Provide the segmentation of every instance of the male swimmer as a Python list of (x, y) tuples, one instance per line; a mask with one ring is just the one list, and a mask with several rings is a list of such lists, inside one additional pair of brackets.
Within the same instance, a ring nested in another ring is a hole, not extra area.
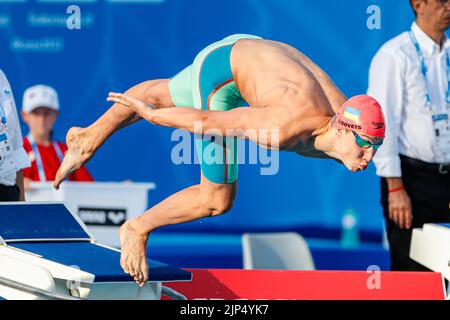
[[(85, 164), (112, 133), (143, 118), (152, 123), (182, 129), (199, 134), (196, 142), (199, 153), (216, 141), (200, 134), (213, 129), (218, 131), (216, 138), (223, 138), (219, 152), (214, 153), (217, 161), (202, 161), (200, 183), (178, 192), (148, 210), (142, 215), (123, 224), (119, 233), (121, 244), (121, 267), (142, 287), (148, 279), (148, 268), (146, 260), (146, 248), (149, 234), (159, 227), (187, 222), (202, 218), (223, 214), (231, 208), (235, 197), (238, 175), (236, 144), (236, 137), (250, 139), (268, 148), (294, 152), (308, 157), (333, 158), (341, 162), (351, 171), (364, 170), (382, 143), (385, 132), (384, 116), (379, 105), (372, 97), (360, 95), (347, 100), (326, 74), (302, 53), (287, 44), (263, 39), (252, 35), (236, 34), (212, 44), (201, 51), (192, 64), (172, 78), (146, 81), (131, 88), (123, 94), (110, 93), (108, 100), (116, 103), (88, 128), (71, 128), (67, 135), (68, 150), (55, 179), (55, 189), (72, 172)], [(194, 127), (199, 121), (202, 125), (200, 131)], [(238, 132), (249, 132), (248, 136), (240, 136)], [(269, 133), (274, 131), (278, 133), (277, 139)]]

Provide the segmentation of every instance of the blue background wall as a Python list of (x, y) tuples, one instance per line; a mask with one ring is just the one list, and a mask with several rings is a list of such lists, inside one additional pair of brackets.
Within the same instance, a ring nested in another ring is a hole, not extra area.
[[(305, 53), (328, 73), (347, 96), (366, 92), (368, 70), (371, 58), (382, 43), (408, 29), (413, 19), (413, 14), (407, 1), (325, 0), (230, 0), (224, 1), (202, 0), (168, 0), (151, 4), (109, 3), (104, 0), (81, 2), (71, 1), (66, 4), (26, 0), (22, 3), (7, 3), (0, 1), (0, 48), (0, 65), (10, 80), (18, 107), (21, 107), (21, 95), (26, 87), (38, 83), (45, 83), (53, 86), (59, 91), (62, 108), (55, 130), (56, 138), (63, 139), (70, 126), (87, 126), (103, 113), (110, 105), (105, 101), (108, 91), (122, 91), (139, 82), (153, 78), (170, 77), (190, 63), (198, 51), (208, 44), (233, 33), (248, 33), (289, 43)], [(381, 208), (379, 204), (379, 182), (372, 164), (366, 172), (352, 173), (332, 161), (308, 159), (289, 154), (281, 154), (279, 174), (272, 176), (259, 175), (260, 166), (241, 164), (238, 195), (234, 209), (226, 215), (167, 229), (227, 230), (290, 229), (305, 226), (316, 226), (333, 229), (338, 228), (344, 211), (351, 207), (357, 211), (362, 230), (378, 233), (382, 228)], [(150, 203), (154, 204), (176, 191), (199, 182), (199, 167), (192, 165), (174, 165), (171, 161), (171, 150), (175, 143), (170, 140), (172, 130), (141, 122), (116, 134), (98, 152), (88, 166), (96, 179), (102, 181), (155, 181), (159, 187), (150, 195)], [(65, 16), (66, 6), (74, 3), (80, 5), (82, 16), (88, 23), (79, 30), (69, 31), (64, 25), (33, 25), (32, 15), (44, 14)], [(63, 46), (41, 51), (17, 49), (16, 41), (48, 38)], [(381, 30), (370, 30), (366, 27), (367, 7), (376, 3), (381, 9)]]

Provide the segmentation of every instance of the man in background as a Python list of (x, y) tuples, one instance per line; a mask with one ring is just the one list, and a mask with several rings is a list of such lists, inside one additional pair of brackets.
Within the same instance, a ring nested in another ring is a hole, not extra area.
[(381, 177), (381, 196), (390, 248), (391, 270), (428, 270), (409, 258), (412, 228), (420, 228), (424, 223), (443, 222), (450, 222), (450, 126), (449, 122), (450, 94), (450, 42), (444, 33), (450, 23), (450, 0), (411, 0), (410, 3), (417, 18), (409, 30), (390, 40), (381, 47), (373, 59), (370, 68), (368, 93), (379, 101), (385, 114), (387, 129), (385, 141), (374, 159), (377, 175)]
[[(29, 133), (24, 139), (23, 144), (26, 151), (31, 162), (31, 166), (24, 170), (24, 177), (25, 189), (29, 189), (31, 181), (53, 181), (67, 149), (67, 147), (63, 142), (55, 141), (52, 136), (53, 128), (58, 116), (59, 110), (59, 100), (58, 95), (54, 88), (46, 85), (39, 84), (26, 89), (23, 96), (22, 113), (23, 120), (29, 126)], [(69, 180), (74, 181), (93, 181), (93, 179), (84, 166), (69, 176)]]
[(23, 172), (22, 170), (30, 165), (30, 163), (23, 147), (22, 136), (15, 103), (10, 85), (4, 73), (0, 69), (0, 161), (0, 201), (24, 201)]

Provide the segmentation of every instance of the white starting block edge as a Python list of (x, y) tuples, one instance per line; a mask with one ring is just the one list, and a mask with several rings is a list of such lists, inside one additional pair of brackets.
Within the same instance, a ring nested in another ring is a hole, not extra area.
[[(412, 234), (410, 252), (410, 258), (435, 272), (442, 273), (444, 285), (443, 287), (445, 292), (445, 283), (444, 278), (450, 281), (450, 229), (438, 224), (433, 224), (424, 224), (422, 228), (414, 228)], [(447, 300), (450, 300), (450, 285), (448, 289), (444, 294), (447, 298)]]
[[(63, 265), (43, 258), (36, 254), (18, 249), (7, 245), (2, 245), (0, 248), (0, 261), (7, 260), (15, 263), (0, 264), (0, 276), (34, 287), (53, 293), (57, 293), (67, 295), (71, 295), (67, 286), (68, 282), (77, 283), (80, 298), (88, 298), (90, 292), (90, 288), (94, 282), (95, 276), (91, 274), (70, 266)], [(36, 299), (39, 297), (23, 293), (16, 290), (0, 286), (0, 295), (8, 299)], [(52, 280), (46, 279), (41, 275), (44, 273), (49, 275)], [(36, 270), (38, 278), (42, 282), (36, 282)]]
[[(95, 275), (76, 268), (45, 259), (36, 254), (6, 245), (7, 246), (0, 246), (0, 276), (6, 278), (40, 289), (53, 293), (71, 296), (76, 296), (83, 299), (96, 300), (111, 300), (118, 299), (123, 300), (127, 299), (138, 300), (160, 300), (162, 292), (162, 284), (159, 282), (148, 282), (144, 288), (140, 288), (133, 282), (94, 282)], [(35, 299), (39, 299), (39, 296), (26, 293), (0, 285), (0, 296), (9, 299), (17, 299), (22, 300)], [(76, 288), (72, 293), (68, 288), (68, 283), (74, 283)], [(101, 246), (109, 249), (117, 251), (117, 249)], [(2, 263), (8, 260), (7, 264)]]

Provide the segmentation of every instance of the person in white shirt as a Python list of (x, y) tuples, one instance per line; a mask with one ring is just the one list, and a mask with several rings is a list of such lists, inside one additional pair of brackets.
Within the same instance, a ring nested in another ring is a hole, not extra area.
[(0, 69), (0, 118), (1, 122), (0, 127), (0, 201), (24, 201), (23, 174), (23, 169), (31, 165), (26, 153), (23, 147), (22, 136), (15, 103), (10, 85), (4, 73)]
[(381, 177), (381, 196), (390, 248), (391, 270), (427, 270), (409, 258), (409, 253), (412, 229), (430, 222), (450, 222), (450, 126), (449, 122), (450, 98), (450, 42), (444, 33), (450, 24), (450, 0), (409, 0), (417, 18), (409, 30), (390, 40), (381, 47), (373, 59), (370, 67), (368, 93), (379, 101), (385, 114), (387, 128), (385, 140), (374, 159), (377, 175)]

